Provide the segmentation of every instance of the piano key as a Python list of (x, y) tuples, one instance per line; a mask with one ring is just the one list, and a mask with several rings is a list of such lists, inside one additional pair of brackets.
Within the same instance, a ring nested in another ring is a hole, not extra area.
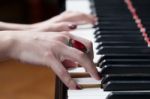
[(100, 73), (102, 77), (107, 74), (150, 74), (150, 63), (145, 65), (144, 62), (139, 65), (138, 66), (139, 62), (135, 62), (134, 64), (129, 63), (127, 64), (121, 63), (123, 64), (115, 64), (113, 65), (109, 64), (111, 65), (107, 64), (109, 65), (104, 65), (101, 70), (101, 73)]
[(114, 92), (110, 94), (109, 94), (107, 98), (105, 99), (149, 99), (150, 95), (150, 92)]
[(104, 41), (106, 42), (102, 41), (104, 42), (99, 42), (99, 46), (98, 44), (97, 49), (101, 48), (99, 47), (110, 46), (144, 46), (142, 47), (147, 46), (147, 43), (145, 42), (118, 42), (120, 41), (116, 42), (118, 41), (114, 42), (110, 41)]
[[(86, 72), (85, 68), (81, 67), (76, 67), (78, 68), (73, 68), (68, 70), (70, 74), (71, 73), (85, 73)], [(100, 70), (100, 68), (98, 67), (96, 67), (99, 72)]]
[[(101, 24), (101, 22), (98, 23), (100, 24), (98, 24), (101, 30), (102, 27), (102, 29), (105, 28), (110, 27), (118, 29), (127, 27), (131, 27), (128, 29), (137, 29), (137, 28), (136, 24), (133, 24), (134, 22), (131, 24), (127, 23), (129, 24), (116, 24), (113, 22), (112, 21), (113, 24)], [(103, 22), (103, 21), (102, 20), (102, 22)], [(104, 22), (105, 22), (105, 21), (104, 20)], [(125, 23), (125, 22), (124, 21), (124, 23)]]
[(69, 88), (68, 93), (68, 99), (79, 99), (79, 97), (86, 97), (86, 99), (88, 99), (89, 96), (90, 98), (91, 99), (92, 96), (93, 98), (94, 99), (94, 97), (98, 97), (100, 99), (106, 99), (106, 98), (109, 93), (110, 92), (104, 92), (102, 89), (98, 88), (84, 88), (86, 89), (78, 90), (70, 90)]
[(81, 78), (73, 78), (75, 82), (76, 81), (82, 89), (85, 88), (98, 88), (96, 87), (100, 88), (100, 85), (101, 81), (99, 80), (93, 79), (95, 78), (88, 77), (85, 77)]
[(96, 54), (150, 54), (150, 49), (146, 47), (138, 47), (124, 46), (103, 46), (105, 47), (100, 47), (98, 53)]
[[(86, 70), (82, 67), (76, 67), (78, 68), (69, 69), (68, 72), (70, 73), (71, 77), (76, 78), (89, 77), (90, 77), (89, 73), (85, 71)], [(100, 68), (98, 67), (97, 68), (97, 69), (100, 73)]]
[(135, 65), (139, 65), (137, 64), (141, 65), (146, 64), (144, 65), (149, 65), (150, 63), (149, 59), (106, 59), (108, 60), (104, 60), (98, 65), (101, 67), (105, 66), (106, 65), (119, 65), (121, 64), (124, 65), (122, 64), (127, 65), (129, 64), (134, 66)]
[(136, 36), (138, 35), (133, 36), (129, 35), (114, 35), (116, 36), (110, 35), (100, 35), (96, 38), (96, 42), (100, 42), (101, 40), (101, 42), (106, 41), (118, 41), (119, 42), (124, 41), (124, 42), (126, 41), (130, 42), (128, 41), (133, 42), (137, 42), (135, 41), (143, 42), (144, 40), (145, 39), (141, 36)]
[(127, 30), (121, 31), (117, 30), (109, 31), (107, 30), (99, 31), (99, 27), (94, 33), (96, 35), (116, 35), (114, 34), (119, 35), (120, 33), (120, 35), (124, 34), (122, 35), (128, 35), (126, 34), (130, 35), (128, 34), (135, 35), (140, 35), (138, 34), (142, 35), (141, 34), (139, 30), (136, 31), (130, 30), (131, 31)]
[(100, 80), (96, 80), (96, 79), (89, 77), (84, 78), (86, 77), (82, 78), (72, 78), (79, 84), (100, 84)]
[(104, 96), (104, 98), (101, 96), (74, 96), (72, 97), (68, 97), (68, 99), (80, 99), (78, 98), (83, 99), (106, 99), (106, 96)]
[(89, 14), (91, 13), (90, 6), (90, 2), (87, 0), (67, 0), (66, 3), (66, 10), (69, 11), (78, 11), (83, 12)]
[(128, 21), (123, 23), (121, 22), (115, 21), (117, 22), (106, 21), (108, 22), (103, 21), (102, 22), (98, 22), (100, 23), (96, 26), (102, 26), (100, 25), (105, 26), (113, 26), (115, 25), (120, 26), (118, 25), (124, 26), (128, 26), (126, 27), (131, 26), (132, 26), (136, 27), (136, 23), (134, 22)]
[(121, 81), (117, 80), (119, 81), (112, 81), (114, 80), (110, 81), (104, 85), (103, 86), (104, 91), (142, 91), (149, 90), (150, 92), (150, 81), (143, 80), (135, 81), (123, 81), (119, 80)]
[(138, 28), (128, 27), (117, 27), (113, 26), (115, 27), (103, 27), (99, 29), (100, 31), (107, 30), (111, 31), (116, 30), (122, 30), (120, 31), (127, 30), (140, 30)]
[(130, 81), (134, 81), (145, 80), (149, 80), (150, 82), (150, 74), (118, 74), (120, 75), (115, 74), (107, 75), (109, 74), (105, 75), (102, 79), (101, 84), (106, 84), (108, 82), (112, 80), (115, 81), (119, 80), (124, 81), (129, 80)]
[(103, 54), (99, 60), (99, 64), (100, 63), (104, 60), (111, 59), (150, 59), (150, 55), (146, 54), (104, 54), (104, 56)]
[[(93, 34), (92, 33), (92, 37), (96, 37), (96, 38), (100, 35), (112, 35), (113, 32), (116, 36), (120, 35), (124, 36), (125, 35), (137, 35), (142, 37), (141, 33), (140, 33), (139, 29), (133, 29), (131, 24), (130, 23), (131, 22), (134, 26), (133, 27), (136, 27), (136, 23), (135, 22), (132, 15), (129, 11), (126, 4), (121, 0), (95, 0), (93, 1), (96, 7), (96, 12), (98, 17), (100, 17), (101, 18), (97, 21), (100, 23), (100, 22), (105, 23), (110, 22), (113, 24), (101, 24), (97, 25), (95, 29), (97, 29), (95, 33), (98, 36), (93, 36)], [(100, 51), (99, 49), (96, 49), (96, 52), (99, 54), (100, 58), (104, 55), (110, 55), (107, 57), (103, 57), (102, 61), (104, 60), (108, 60), (115, 59), (120, 61), (116, 63), (118, 64), (119, 62), (119, 65), (125, 65), (127, 64), (126, 60), (127, 61), (131, 59), (131, 61), (135, 62), (134, 60), (138, 61), (138, 59), (143, 59), (142, 61), (140, 60), (140, 61), (142, 65), (146, 65), (143, 60), (145, 59), (149, 59), (150, 58), (143, 56), (139, 56), (145, 54), (143, 55), (149, 54), (148, 48), (146, 44), (145, 46), (145, 42), (143, 38), (143, 41), (138, 40), (135, 42), (130, 42), (126, 40), (125, 42), (110, 43), (111, 42), (107, 43), (102, 42), (104, 47), (100, 47)], [(74, 93), (71, 95), (68, 95), (68, 99), (78, 99), (79, 97), (89, 99), (93, 98), (94, 99), (124, 99), (125, 97), (126, 96), (120, 97), (114, 97), (117, 93), (112, 93), (115, 94), (113, 97), (106, 97), (108, 94), (103, 96), (106, 96), (104, 97), (97, 96), (105, 93), (102, 89), (98, 88), (99, 91), (97, 92), (95, 91), (93, 92), (94, 94), (99, 93), (98, 95), (93, 95), (92, 97), (91, 93), (90, 93), (93, 88), (92, 89), (90, 88), (85, 94), (84, 91), (89, 88), (87, 88), (82, 90), (84, 94), (80, 94), (83, 93), (79, 90), (73, 92), (72, 90), (68, 90), (68, 92), (71, 91)], [(136, 43), (140, 45), (144, 44), (144, 47), (136, 47)], [(139, 98), (134, 94), (132, 94), (132, 99), (137, 98), (137, 99)], [(124, 95), (128, 96), (131, 93), (132, 92), (126, 92), (124, 93), (128, 93)], [(97, 45), (101, 43), (101, 42), (99, 42), (94, 46), (95, 49)], [(126, 27), (126, 22), (129, 22), (129, 23)], [(130, 95), (129, 97), (125, 99), (131, 99)], [(92, 38), (93, 44), (94, 42), (94, 38)], [(116, 64), (109, 64), (111, 65), (115, 65), (116, 67)], [(125, 60), (126, 61), (119, 60), (121, 59)], [(135, 66), (136, 65), (129, 64), (130, 65)], [(97, 53), (94, 53), (94, 57), (96, 54)], [(115, 45), (117, 47), (112, 47)], [(137, 65), (141, 66), (139, 64), (135, 64)], [(102, 51), (101, 48), (103, 48), (104, 48)], [(111, 96), (112, 96), (112, 94), (108, 95)], [(144, 98), (140, 98), (138, 99), (143, 99)], [(112, 58), (112, 54), (114, 55)], [(129, 55), (129, 59), (128, 57), (127, 55)], [(131, 62), (129, 61), (129, 63), (133, 63)], [(122, 95), (122, 93), (118, 93), (120, 94)], [(105, 51), (103, 50), (106, 49), (106, 51)], [(113, 83), (116, 84), (117, 86), (117, 83)], [(77, 95), (72, 95), (74, 94), (76, 94)], [(114, 24), (113, 25), (113, 26), (110, 25)], [(84, 29), (86, 28), (87, 30), (86, 26)], [(140, 82), (136, 83), (139, 84), (139, 83)], [(119, 26), (120, 23), (120, 28)], [(102, 27), (100, 26), (103, 25)], [(125, 45), (120, 45), (123, 44)], [(112, 48), (112, 53), (111, 51)], [(122, 50), (124, 51), (119, 51)], [(123, 56), (118, 56), (121, 55)], [(109, 62), (111, 61), (106, 61)], [(140, 85), (143, 86), (145, 85)], [(117, 45), (118, 43), (118, 47)], [(126, 45), (127, 43), (127, 47)], [(135, 43), (135, 47), (134, 45)], [(137, 54), (137, 58), (136, 56)]]

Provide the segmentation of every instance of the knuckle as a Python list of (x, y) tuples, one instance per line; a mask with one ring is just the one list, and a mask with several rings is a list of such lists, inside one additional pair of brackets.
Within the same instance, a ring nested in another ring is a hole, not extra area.
[(78, 57), (80, 58), (84, 58), (85, 57), (85, 53), (80, 51), (79, 53), (78, 51)]
[(68, 43), (68, 42), (70, 38), (70, 34), (67, 32), (63, 32), (60, 34), (59, 35), (57, 38), (57, 40), (63, 42), (64, 43)]
[(56, 54), (57, 53), (59, 52), (60, 48), (64, 48), (64, 45), (59, 41), (56, 41), (52, 42), (52, 43), (47, 50), (52, 52)]
[[(70, 36), (69, 32), (62, 32), (62, 35), (69, 37)], [(67, 23), (66, 22), (66, 24), (67, 24)]]
[(59, 46), (59, 42), (58, 41), (54, 41), (53, 43), (52, 41), (50, 48), (57, 48)]
[(69, 36), (68, 38), (67, 34), (60, 34), (57, 38), (58, 40), (63, 42), (67, 40), (68, 40)]
[(49, 51), (50, 52), (45, 52), (44, 55), (45, 57), (49, 57), (52, 58), (53, 57), (53, 53)]
[(64, 44), (62, 42), (56, 41), (53, 47), (54, 51), (56, 51), (56, 49), (65, 48), (66, 48)]

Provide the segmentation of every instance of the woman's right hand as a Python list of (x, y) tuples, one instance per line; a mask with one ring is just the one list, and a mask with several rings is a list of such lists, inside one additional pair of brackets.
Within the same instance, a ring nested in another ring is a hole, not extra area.
[[(89, 74), (93, 77), (97, 79), (100, 79), (97, 72), (96, 67), (92, 61), (93, 57), (92, 43), (89, 41), (85, 39), (78, 37), (66, 32), (58, 33), (60, 32), (45, 32), (17, 31), (12, 31), (11, 35), (13, 39), (13, 44), (10, 49), (9, 53), (9, 57), (20, 60), (20, 61), (32, 64), (34, 64), (46, 66), (52, 68), (52, 69), (58, 76), (63, 82), (66, 86), (72, 89), (78, 89), (79, 87), (77, 83), (72, 79), (67, 70), (67, 65), (63, 65), (62, 63), (64, 60), (68, 60), (72, 62), (73, 63), (77, 62), (84, 67)], [(88, 50), (88, 52), (87, 54), (75, 48), (71, 47), (67, 45), (70, 39), (72, 39), (80, 42), (85, 45)]]

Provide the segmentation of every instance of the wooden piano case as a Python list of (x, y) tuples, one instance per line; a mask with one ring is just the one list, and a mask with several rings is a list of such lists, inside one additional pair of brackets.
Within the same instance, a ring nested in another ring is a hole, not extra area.
[(0, 64), (0, 99), (54, 99), (55, 97), (55, 75), (52, 70), (44, 66), (37, 66), (28, 64), (24, 64), (14, 60), (8, 60), (6, 61), (1, 61)]
[(67, 99), (67, 87), (62, 83), (58, 77), (56, 78), (55, 91), (55, 99)]

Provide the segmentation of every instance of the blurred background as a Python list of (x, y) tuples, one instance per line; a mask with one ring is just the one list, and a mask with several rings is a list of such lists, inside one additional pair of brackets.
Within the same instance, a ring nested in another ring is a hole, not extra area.
[(0, 6), (0, 20), (3, 21), (11, 22), (22, 23), (32, 23), (36, 22), (41, 21), (54, 16), (60, 13), (61, 12), (65, 9), (65, 0), (0, 0), (1, 1)]
[[(24, 64), (19, 62), (15, 60), (8, 60), (6, 61), (0, 61), (0, 99), (54, 99), (55, 95), (55, 79), (56, 79), (55, 75), (51, 69), (43, 66), (37, 66), (28, 64)], [(26, 24), (33, 23), (45, 20), (54, 16), (60, 13), (65, 10), (65, 0), (0, 0), (0, 21), (10, 22), (17, 23), (24, 23)]]

